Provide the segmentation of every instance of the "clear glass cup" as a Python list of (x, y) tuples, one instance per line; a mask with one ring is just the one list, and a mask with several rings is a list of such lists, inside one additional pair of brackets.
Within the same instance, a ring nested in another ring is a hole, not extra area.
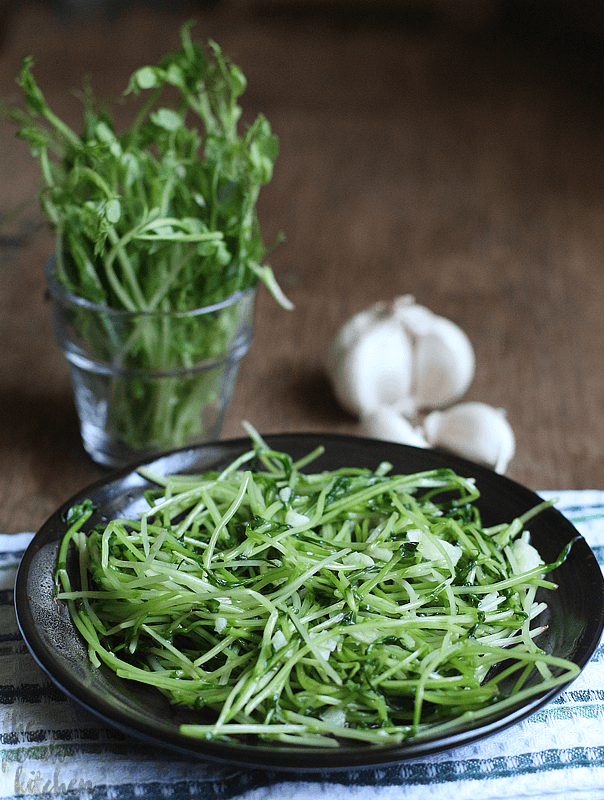
[(133, 312), (97, 305), (67, 291), (55, 278), (56, 262), (52, 256), (46, 266), (46, 278), (51, 300), (54, 334), (69, 366), (84, 448), (96, 463), (115, 468), (162, 451), (219, 439), (226, 411), (232, 398), (240, 362), (252, 341), (256, 290), (252, 288), (238, 293), (215, 305), (180, 313), (152, 312)]

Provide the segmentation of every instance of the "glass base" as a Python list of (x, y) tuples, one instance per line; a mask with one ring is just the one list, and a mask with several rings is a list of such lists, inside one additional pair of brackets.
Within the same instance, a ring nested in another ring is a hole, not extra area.
[(96, 463), (112, 468), (120, 468), (169, 450), (216, 440), (220, 437), (226, 412), (233, 393), (240, 361), (228, 360), (209, 370), (195, 370), (177, 378), (156, 377), (132, 380), (119, 375), (102, 374), (70, 364), (70, 369), (84, 448)]
[[(96, 464), (112, 469), (120, 469), (160, 454), (166, 450), (162, 447), (141, 449), (135, 449), (107, 434), (106, 430), (84, 421), (80, 427), (83, 447)], [(219, 440), (222, 430), (224, 418), (224, 413), (205, 433), (202, 439), (195, 439), (183, 446), (202, 444), (202, 442)]]
[(116, 309), (94, 304), (72, 295), (55, 279), (55, 261), (50, 259), (47, 268), (47, 280), (53, 303), (53, 326), (58, 343), (69, 364), (75, 400), (84, 447), (95, 462), (113, 468), (119, 468), (162, 452), (214, 440), (220, 436), (226, 410), (232, 396), (240, 361), (251, 344), (256, 289), (239, 292), (215, 305), (183, 312), (157, 311), (151, 312)]

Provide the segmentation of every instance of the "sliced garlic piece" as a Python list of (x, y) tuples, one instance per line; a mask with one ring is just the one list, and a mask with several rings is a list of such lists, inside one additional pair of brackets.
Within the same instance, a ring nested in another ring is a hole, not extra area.
[(512, 550), (516, 563), (518, 573), (527, 572), (544, 564), (538, 550), (525, 539), (522, 538), (515, 541), (512, 546)]
[(383, 406), (361, 415), (360, 424), (361, 433), (372, 438), (425, 448), (429, 445), (420, 428), (416, 427), (393, 406)]
[(424, 532), (418, 529), (410, 529), (407, 533), (408, 540), (418, 544), (418, 550), (423, 557), (429, 560), (441, 563), (446, 561), (446, 558), (450, 559), (453, 566), (455, 566), (463, 554), (463, 550), (458, 545), (453, 545), (443, 539), (437, 538), (438, 545), (429, 539)]
[(294, 527), (297, 526), (304, 525), (310, 521), (310, 517), (304, 514), (302, 514), (293, 509), (288, 509), (285, 516), (285, 523)]
[(429, 445), (433, 447), (442, 447), (469, 459), (487, 464), (499, 473), (504, 473), (515, 451), (515, 437), (503, 410), (480, 402), (465, 402), (442, 411), (433, 411), (424, 419), (423, 428)]

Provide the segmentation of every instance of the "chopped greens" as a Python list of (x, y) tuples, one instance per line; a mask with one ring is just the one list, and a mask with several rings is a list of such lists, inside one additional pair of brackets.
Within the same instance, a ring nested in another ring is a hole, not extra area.
[[(279, 144), (265, 116), (260, 115), (239, 133), (242, 111), (238, 101), (246, 86), (245, 76), (213, 40), (204, 49), (190, 38), (191, 22), (181, 28), (181, 48), (153, 66), (143, 66), (133, 73), (121, 99), (128, 125), (120, 131), (111, 109), (95, 98), (89, 85), (83, 90), (83, 130), (78, 134), (52, 110), (33, 74), (33, 58), (26, 56), (17, 80), (25, 100), (24, 108), (4, 105), (0, 111), (17, 126), (17, 135), (26, 141), (40, 168), (41, 184), (37, 199), (56, 237), (56, 280), (72, 294), (102, 307), (136, 314), (131, 327), (123, 334), (121, 317), (103, 316), (97, 330), (91, 329), (89, 311), (74, 309), (72, 323), (95, 359), (119, 365), (119, 373), (106, 393), (113, 405), (108, 415), (120, 438), (134, 450), (163, 449), (188, 443), (204, 433), (199, 410), (213, 403), (219, 390), (211, 376), (201, 374), (198, 385), (176, 386), (181, 372), (211, 359), (222, 359), (240, 324), (236, 307), (188, 320), (166, 316), (208, 308), (264, 282), (281, 306), (292, 308), (264, 259), (269, 251), (263, 242), (257, 210), (260, 188), (271, 180)], [(170, 375), (171, 384), (141, 377), (145, 369)], [(108, 362), (107, 341), (124, 345)], [(152, 331), (148, 315), (157, 312), (163, 315)], [(165, 393), (174, 388), (172, 402), (166, 402)]]
[[(86, 641), (92, 662), (109, 666), (120, 677), (155, 686), (174, 703), (205, 711), (206, 720), (182, 726), (182, 732), (196, 738), (236, 740), (247, 733), (278, 742), (335, 747), (344, 740), (380, 746), (454, 729), (464, 719), (473, 721), (576, 677), (578, 666), (543, 652), (536, 641), (545, 604), (535, 598), (538, 587), (556, 588), (544, 575), (563, 562), (570, 545), (554, 564), (545, 564), (528, 541), (527, 521), (549, 504), (545, 503), (514, 521), (484, 528), (475, 501), (480, 497), (474, 482), (443, 468), (415, 474), (394, 474), (386, 462), (374, 471), (359, 467), (307, 473), (304, 468), (322, 452), (318, 449), (296, 463), (287, 453), (272, 450), (251, 427), (252, 448), (222, 470), (199, 475), (145, 475), (158, 485), (146, 495), (150, 508), (137, 519), (111, 521), (85, 535), (80, 529), (90, 511), (83, 505), (61, 544), (57, 572), (58, 597), (68, 602), (74, 623)], [(72, 584), (65, 561), (72, 542), (78, 554), (80, 587)]]

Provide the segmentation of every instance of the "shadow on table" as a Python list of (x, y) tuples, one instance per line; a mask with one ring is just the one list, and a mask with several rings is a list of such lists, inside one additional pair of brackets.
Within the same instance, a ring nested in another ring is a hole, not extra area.
[(353, 434), (357, 432), (357, 422), (337, 401), (328, 378), (323, 370), (310, 368), (303, 371), (283, 387), (284, 402), (298, 408), (297, 416), (306, 421), (306, 430), (321, 430)]
[[(24, 516), (21, 526), (41, 521), (61, 503), (84, 486), (95, 481), (104, 474), (88, 457), (81, 443), (78, 421), (71, 392), (47, 396), (9, 390), (0, 394), (0, 455), (5, 469), (13, 472), (10, 482), (13, 497), (3, 499), (6, 504), (18, 509)], [(40, 516), (39, 520), (28, 520), (33, 515)]]

